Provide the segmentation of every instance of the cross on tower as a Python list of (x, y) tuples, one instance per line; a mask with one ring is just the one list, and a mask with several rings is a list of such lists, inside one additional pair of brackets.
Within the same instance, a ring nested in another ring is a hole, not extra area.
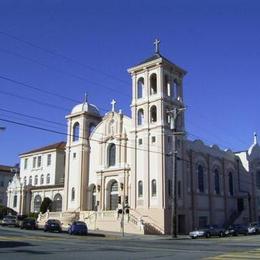
[(159, 53), (159, 49), (160, 41), (157, 37), (154, 42), (155, 48), (155, 53)]
[(112, 108), (112, 112), (116, 111), (115, 110), (115, 107), (116, 101), (114, 98), (111, 102)]

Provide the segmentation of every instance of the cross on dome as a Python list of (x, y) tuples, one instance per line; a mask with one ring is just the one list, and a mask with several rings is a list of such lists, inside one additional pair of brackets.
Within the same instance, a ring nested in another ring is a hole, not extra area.
[(155, 53), (159, 53), (159, 49), (160, 41), (157, 37), (154, 42), (155, 48)]
[(111, 102), (112, 108), (112, 112), (115, 112), (115, 108), (116, 100), (114, 98)]

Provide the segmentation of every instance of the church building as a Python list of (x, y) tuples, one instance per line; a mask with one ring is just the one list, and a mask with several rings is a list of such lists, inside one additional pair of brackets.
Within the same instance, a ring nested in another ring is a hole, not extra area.
[[(229, 150), (221, 150), (217, 145), (207, 146), (200, 140), (188, 140), (185, 134), (185, 104), (183, 94), (185, 71), (162, 55), (159, 50), (159, 41), (155, 40), (155, 53), (147, 59), (128, 69), (132, 82), (131, 117), (126, 116), (121, 111), (116, 109), (116, 100), (111, 101), (112, 109), (104, 115), (101, 115), (97, 106), (91, 104), (86, 100), (81, 104), (76, 105), (66, 117), (67, 123), (67, 141), (58, 143), (20, 154), (21, 163), (20, 176), (15, 176), (8, 186), (8, 205), (21, 214), (39, 211), (41, 203), (46, 196), (52, 200), (52, 208), (44, 214), (39, 215), (39, 221), (51, 218), (67, 219), (80, 219), (87, 222), (90, 228), (118, 231), (122, 230), (122, 220), (126, 232), (170, 234), (174, 229), (178, 233), (187, 233), (195, 228), (211, 224), (224, 225), (234, 223), (245, 223), (260, 220), (260, 147), (255, 133), (253, 144), (248, 150), (236, 153)], [(18, 202), (14, 208), (12, 204), (15, 195)]]

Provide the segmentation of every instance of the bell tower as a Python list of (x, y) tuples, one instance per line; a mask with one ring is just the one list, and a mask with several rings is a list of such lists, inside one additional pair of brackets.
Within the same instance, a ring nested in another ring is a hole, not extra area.
[[(131, 191), (131, 199), (132, 203), (131, 207), (139, 209), (144, 212), (158, 212), (162, 212), (166, 207), (166, 195), (168, 185), (167, 181), (172, 175), (172, 164), (167, 157), (168, 153), (173, 151), (173, 143), (169, 112), (175, 108), (181, 108), (184, 106), (183, 101), (183, 90), (182, 86), (183, 78), (186, 72), (160, 54), (160, 42), (157, 38), (154, 43), (155, 47), (155, 52), (152, 56), (133, 67), (128, 70), (132, 78), (132, 101), (131, 105), (132, 121), (132, 132), (135, 142), (132, 156), (133, 160), (132, 169), (131, 182), (134, 188)], [(179, 131), (184, 131), (184, 117), (183, 113), (178, 117), (177, 126)]]
[(87, 204), (88, 199), (87, 197), (88, 193), (89, 167), (89, 162), (90, 148), (89, 137), (93, 129), (101, 121), (101, 117), (97, 108), (93, 105), (88, 103), (85, 96), (85, 101), (81, 104), (76, 105), (72, 110), (71, 114), (66, 117), (68, 124), (68, 133), (66, 149), (65, 181), (64, 185), (65, 201), (64, 209), (67, 211), (79, 211), (86, 210), (88, 205)]

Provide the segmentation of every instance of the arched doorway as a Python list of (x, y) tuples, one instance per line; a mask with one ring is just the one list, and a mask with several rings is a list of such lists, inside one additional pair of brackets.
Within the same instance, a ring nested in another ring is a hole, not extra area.
[(116, 210), (118, 207), (118, 182), (115, 180), (114, 180), (110, 182), (110, 185), (108, 184), (109, 197), (108, 210)]
[(54, 199), (52, 205), (52, 211), (55, 212), (61, 212), (62, 210), (62, 197), (58, 192), (54, 197)]
[(40, 208), (42, 201), (41, 196), (40, 195), (36, 195), (34, 199), (34, 212), (40, 212)]

